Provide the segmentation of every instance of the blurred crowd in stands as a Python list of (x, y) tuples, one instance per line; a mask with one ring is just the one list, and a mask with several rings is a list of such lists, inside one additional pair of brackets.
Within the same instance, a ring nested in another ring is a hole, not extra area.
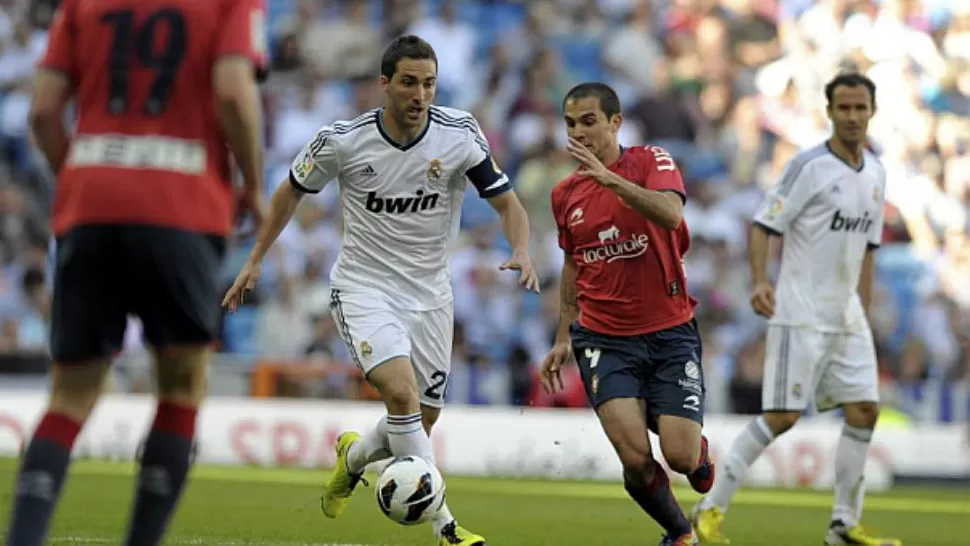
[[(558, 311), (557, 275), (562, 261), (549, 208), (549, 189), (575, 167), (564, 150), (565, 134), (559, 104), (569, 86), (590, 79), (607, 81), (619, 91), (626, 115), (620, 141), (630, 145), (650, 142), (668, 147), (680, 164), (690, 197), (686, 215), (693, 238), (686, 266), (703, 331), (710, 411), (755, 412), (760, 404), (764, 322), (750, 312), (746, 246), (749, 218), (792, 154), (823, 141), (828, 134), (822, 85), (839, 70), (862, 70), (876, 82), (878, 112), (871, 125), (872, 144), (889, 172), (884, 244), (878, 255), (878, 282), (872, 318), (887, 401), (920, 420), (959, 420), (970, 414), (970, 64), (970, 2), (942, 0), (551, 0), (539, 1), (267, 0), (273, 52), (272, 75), (264, 87), (268, 192), (285, 179), (290, 161), (320, 126), (381, 105), (377, 61), (386, 42), (403, 32), (419, 34), (436, 48), (439, 58), (438, 103), (474, 111), (489, 139), (496, 159), (512, 177), (532, 220), (534, 257), (544, 280), (542, 296), (530, 296), (517, 289), (514, 276), (496, 270), (506, 254), (494, 213), (470, 192), (452, 265), (457, 320), (449, 400), (459, 403), (583, 406), (586, 402), (575, 376), (564, 396), (546, 397), (535, 386), (535, 368), (550, 346)], [(26, 125), (32, 70), (43, 49), (51, 2), (34, 2), (29, 10), (16, 1), (0, 0), (0, 145), (0, 353), (44, 351), (49, 301), (47, 212), (53, 181), (30, 141)], [(338, 251), (342, 226), (333, 185), (304, 203), (274, 250), (252, 304), (225, 319), (222, 360), (243, 367), (268, 359), (326, 365), (328, 373), (302, 381), (304, 396), (342, 396), (355, 371), (329, 317), (327, 275)], [(227, 284), (247, 254), (249, 241), (237, 240), (226, 267)], [(135, 320), (131, 321), (128, 355), (143, 352)]]

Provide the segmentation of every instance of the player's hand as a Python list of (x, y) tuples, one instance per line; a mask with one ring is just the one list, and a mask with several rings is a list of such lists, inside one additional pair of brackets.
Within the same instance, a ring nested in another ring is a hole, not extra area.
[(243, 303), (245, 295), (249, 292), (253, 291), (260, 276), (261, 272), (261, 268), (260, 264), (247, 260), (241, 271), (237, 276), (233, 284), (227, 292), (222, 301), (222, 306), (228, 308), (230, 312), (234, 312), (239, 305)]
[(547, 393), (552, 394), (564, 390), (564, 387), (561, 375), (561, 370), (564, 366), (573, 362), (574, 358), (571, 343), (567, 342), (557, 342), (543, 361), (540, 374), (543, 387)]
[(762, 282), (755, 285), (751, 301), (752, 308), (757, 314), (767, 318), (771, 318), (775, 310), (775, 302), (774, 289), (770, 282)]
[(574, 138), (570, 137), (567, 144), (567, 150), (571, 157), (577, 161), (582, 166), (578, 174), (590, 177), (599, 182), (605, 181), (610, 172), (602, 163), (589, 149)]
[(512, 258), (499, 266), (499, 271), (513, 270), (520, 271), (519, 284), (527, 289), (536, 293), (540, 292), (538, 277), (528, 254), (513, 253)]

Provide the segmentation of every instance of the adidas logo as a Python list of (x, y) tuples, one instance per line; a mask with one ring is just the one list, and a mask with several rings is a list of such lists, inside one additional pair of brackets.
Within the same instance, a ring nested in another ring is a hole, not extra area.
[(841, 190), (839, 186), (833, 186), (831, 192), (834, 193), (841, 193)]
[(372, 166), (368, 164), (359, 172), (363, 176), (370, 177), (377, 176), (377, 172), (374, 170)]

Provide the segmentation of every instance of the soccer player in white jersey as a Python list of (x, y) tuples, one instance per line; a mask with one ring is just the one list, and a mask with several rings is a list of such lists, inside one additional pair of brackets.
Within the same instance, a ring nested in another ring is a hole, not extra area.
[[(519, 283), (538, 293), (538, 280), (529, 256), (529, 233), (527, 215), (506, 177), (491, 158), (488, 144), (475, 118), (467, 112), (431, 105), (436, 89), (437, 59), (431, 45), (414, 35), (397, 38), (382, 55), (380, 82), (387, 98), (382, 108), (322, 128), (293, 162), (289, 183), (283, 183), (273, 196), (271, 210), (248, 260), (223, 302), (233, 310), (258, 279), (261, 260), (286, 224), (304, 194), (320, 192), (333, 178), (338, 180), (344, 223), (343, 244), (331, 274), (331, 311), (355, 361), (382, 396), (388, 413), (365, 435), (346, 431), (338, 440), (336, 465), (320, 503), (325, 516), (333, 518), (341, 515), (367, 464), (393, 456), (418, 456), (434, 461), (429, 432), (440, 414), (449, 376), (453, 331), (453, 295), (447, 263), (449, 246), (458, 227), (462, 202), (469, 180), (499, 213), (513, 254), (499, 269), (520, 271)], [(431, 522), (439, 545), (483, 546), (486, 539), (459, 527), (446, 505)]]
[[(875, 85), (865, 75), (841, 74), (826, 85), (827, 111), (835, 133), (823, 144), (798, 154), (790, 161), (780, 182), (769, 192), (754, 219), (749, 254), (754, 287), (751, 300), (754, 311), (768, 319), (761, 415), (746, 427), (720, 462), (724, 470), (718, 473), (713, 489), (693, 510), (694, 525), (703, 543), (727, 544), (721, 525), (729, 502), (742, 483), (749, 468), (773, 439), (791, 428), (811, 403), (820, 411), (842, 408), (845, 421), (835, 457), (834, 505), (830, 525), (823, 542), (827, 545), (898, 546), (900, 540), (869, 537), (860, 524), (864, 494), (863, 475), (869, 445), (879, 412), (876, 354), (867, 315), (870, 303), (874, 271), (874, 252), (881, 242), (886, 173), (878, 159), (866, 150), (868, 124), (875, 111)], [(771, 236), (785, 237), (776, 289), (765, 274), (769, 242)]]

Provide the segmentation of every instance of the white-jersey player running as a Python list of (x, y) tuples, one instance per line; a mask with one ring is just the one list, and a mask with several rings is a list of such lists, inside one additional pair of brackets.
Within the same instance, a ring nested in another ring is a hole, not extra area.
[[(719, 472), (711, 492), (693, 509), (694, 524), (702, 543), (727, 543), (721, 527), (729, 502), (742, 483), (749, 468), (774, 438), (791, 428), (809, 405), (821, 411), (842, 407), (845, 421), (835, 458), (835, 496), (831, 522), (823, 543), (830, 545), (899, 545), (899, 540), (869, 537), (860, 524), (864, 494), (863, 475), (868, 449), (879, 411), (877, 361), (867, 316), (874, 273), (874, 252), (881, 242), (886, 173), (878, 159), (866, 149), (868, 123), (875, 111), (875, 85), (861, 74), (841, 74), (826, 85), (827, 111), (835, 132), (827, 142), (799, 154), (790, 161), (780, 182), (769, 192), (754, 219), (749, 254), (754, 286), (752, 304), (756, 312), (768, 319), (761, 416), (750, 423), (721, 460), (724, 470)], [(776, 288), (767, 280), (766, 267), (770, 236), (784, 236), (781, 266)]]
[[(430, 44), (413, 35), (396, 39), (382, 55), (380, 82), (386, 96), (385, 107), (322, 128), (293, 162), (289, 180), (275, 192), (267, 219), (248, 260), (225, 300), (232, 309), (255, 284), (261, 260), (289, 219), (303, 194), (319, 192), (333, 179), (338, 180), (344, 227), (343, 244), (331, 274), (331, 311), (354, 360), (382, 396), (388, 413), (374, 428), (362, 436), (353, 431), (342, 434), (337, 444), (337, 461), (320, 504), (327, 518), (341, 515), (367, 464), (393, 456), (418, 456), (434, 461), (428, 433), (440, 414), (450, 371), (454, 308), (448, 263), (449, 249), (458, 228), (462, 201), (469, 181), (500, 214), (513, 254), (501, 268), (520, 271), (519, 283), (538, 292), (538, 281), (528, 254), (529, 234), (527, 217), (508, 180), (491, 157), (488, 144), (473, 115), (463, 111), (433, 106), (438, 62)], [(458, 526), (446, 505), (431, 522), (439, 545), (481, 546), (485, 539)]]

